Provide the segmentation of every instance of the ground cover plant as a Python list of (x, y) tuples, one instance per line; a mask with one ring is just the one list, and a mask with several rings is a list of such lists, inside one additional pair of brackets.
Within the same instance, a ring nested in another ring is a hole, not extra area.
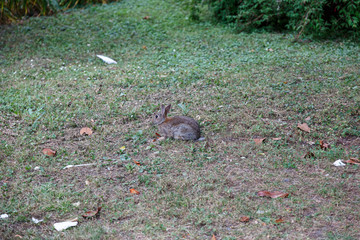
[[(360, 206), (359, 166), (355, 163), (336, 168), (332, 163), (339, 159), (356, 161), (360, 157), (359, 114), (360, 51), (358, 44), (349, 41), (293, 42), (292, 34), (236, 34), (227, 28), (190, 20), (190, 11), (185, 3), (176, 1), (138, 0), (88, 7), (49, 17), (32, 18), (17, 25), (2, 26), (0, 30), (0, 187), (0, 214), (8, 214), (8, 218), (0, 219), (0, 234), (2, 239), (266, 239), (358, 239), (360, 235), (358, 226)], [(157, 129), (151, 125), (151, 117), (161, 104), (173, 104), (171, 115), (188, 115), (199, 121), (205, 141), (189, 142), (171, 140), (155, 141)], [(56, 231), (53, 224), (78, 217), (79, 225), (60, 232)], [(98, 58), (98, 53), (114, 59), (118, 64), (107, 64)], [(35, 224), (32, 218), (44, 220)], [(85, 164), (77, 167), (64, 167)]]

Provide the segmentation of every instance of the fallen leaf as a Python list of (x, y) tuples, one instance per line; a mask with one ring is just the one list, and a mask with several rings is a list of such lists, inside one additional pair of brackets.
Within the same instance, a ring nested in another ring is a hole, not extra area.
[(285, 81), (282, 83), (286, 84), (289, 82)]
[(145, 45), (141, 47), (144, 49), (145, 51), (147, 48)]
[(322, 140), (319, 141), (320, 147), (321, 149), (326, 150), (331, 147), (330, 146), (330, 145), (326, 143), (322, 142), (324, 141)]
[(18, 238), (22, 239), (23, 237), (22, 236), (17, 234), (18, 235), (13, 236), (16, 238)]
[(127, 147), (123, 146), (119, 148), (121, 152), (122, 151), (123, 152), (126, 148)]
[(216, 240), (216, 237), (213, 233), (211, 240)]
[(305, 121), (310, 121), (311, 119), (311, 117), (309, 115), (306, 119), (305, 117)]
[(308, 158), (315, 157), (314, 153), (313, 153), (309, 151), (302, 156), (304, 158)]
[(83, 215), (81, 215), (85, 218), (90, 218), (95, 216), (98, 215), (102, 207), (98, 207), (97, 210), (92, 210), (88, 211)]
[(76, 226), (78, 223), (77, 221), (73, 222), (74, 221), (64, 221), (66, 222), (62, 222), (56, 223), (53, 225), (54, 227), (57, 231), (61, 231), (66, 229), (70, 227)]
[(360, 160), (356, 158), (350, 158), (350, 160), (360, 163)]
[(50, 156), (55, 156), (56, 155), (56, 151), (49, 149), (50, 148), (46, 148), (42, 150), (43, 154)]
[(251, 217), (245, 216), (243, 216), (240, 218), (240, 222), (249, 222), (250, 218)]
[(258, 139), (253, 139), (256, 145), (257, 144), (258, 145), (262, 143), (266, 138), (260, 138)]
[(310, 129), (308, 125), (306, 123), (300, 124), (300, 123), (296, 126), (303, 131), (310, 133)]
[(134, 189), (130, 189), (130, 193), (139, 195), (140, 193), (140, 192)]
[(80, 131), (80, 135), (91, 135), (93, 132), (90, 128), (86, 127), (82, 128)]
[(267, 48), (267, 52), (268, 51), (272, 52), (274, 50), (271, 48)]
[(140, 166), (141, 165), (140, 162), (139, 162), (135, 160), (133, 160), (136, 165)]
[(146, 16), (144, 17), (142, 18), (146, 20), (150, 19), (150, 16)]
[(277, 191), (272, 192), (266, 191), (260, 191), (259, 193), (258, 191), (258, 196), (263, 197), (277, 198), (281, 197), (279, 198), (284, 198), (288, 197), (289, 193), (284, 193)]
[(284, 222), (284, 220), (280, 218), (280, 219), (275, 220), (275, 223), (279, 223), (277, 224), (282, 223)]
[(351, 164), (360, 165), (360, 162), (354, 161), (350, 159), (351, 160), (347, 160), (343, 161), (343, 162)]
[(333, 165), (339, 167), (339, 166), (343, 166), (347, 165), (343, 163), (341, 159), (337, 160), (333, 163)]
[(157, 137), (161, 137), (162, 136), (158, 133), (155, 133)]
[(277, 141), (282, 139), (282, 137), (277, 137), (279, 138), (272, 138), (272, 140)]
[(117, 62), (110, 58), (102, 55), (95, 55), (104, 61), (105, 63), (110, 64), (117, 64)]

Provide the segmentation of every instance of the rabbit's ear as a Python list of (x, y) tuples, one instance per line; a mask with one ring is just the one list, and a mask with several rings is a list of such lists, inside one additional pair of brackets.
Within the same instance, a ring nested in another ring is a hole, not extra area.
[(161, 115), (164, 115), (165, 113), (165, 106), (163, 105), (161, 105)]
[(165, 115), (166, 117), (169, 112), (171, 107), (171, 104), (169, 105), (165, 108)]

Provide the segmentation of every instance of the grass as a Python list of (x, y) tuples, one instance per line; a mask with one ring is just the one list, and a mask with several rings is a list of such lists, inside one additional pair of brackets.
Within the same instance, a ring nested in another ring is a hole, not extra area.
[[(234, 34), (230, 29), (201, 22), (191, 22), (186, 4), (175, 1), (122, 1), (124, 2), (73, 10), (51, 17), (32, 18), (18, 25), (2, 26), (0, 30), (0, 89), (0, 182), (1, 186), (0, 213), (7, 213), (11, 217), (1, 221), (0, 232), (4, 239), (15, 239), (17, 234), (26, 239), (129, 239), (210, 239), (213, 234), (219, 239), (358, 239), (360, 235), (358, 228), (360, 191), (358, 166), (333, 167), (334, 160), (360, 156), (359, 102), (360, 50), (358, 44), (346, 40), (303, 43), (294, 43), (292, 34)], [(186, 114), (200, 121), (205, 142), (186, 142), (171, 140), (153, 142), (157, 129), (151, 125), (151, 117), (161, 103), (174, 105), (171, 114)], [(79, 216), (79, 226), (58, 233), (51, 224)], [(259, 198), (256, 193), (261, 190), (289, 192), (290, 196), (284, 199)], [(94, 219), (83, 219), (81, 215), (102, 205), (100, 216)], [(117, 65), (105, 65), (95, 54), (102, 54), (117, 60)], [(80, 136), (79, 130), (87, 125), (95, 132), (90, 136)], [(47, 157), (40, 152), (46, 147), (56, 150), (56, 157)], [(296, 125), (305, 122), (312, 128), (310, 133), (301, 132)], [(64, 169), (65, 165), (97, 163), (93, 166)], [(332, 147), (326, 151), (319, 148), (320, 139)], [(267, 138), (263, 144), (255, 145), (252, 138)], [(249, 224), (240, 222), (240, 216), (251, 216)], [(129, 194), (130, 187), (140, 191), (140, 195)], [(38, 224), (31, 222), (32, 217), (45, 220)], [(307, 159), (301, 156), (310, 151), (315, 155)], [(284, 223), (276, 224), (275, 219), (283, 218)], [(270, 138), (281, 137), (277, 142)], [(140, 167), (132, 161), (140, 161)]]

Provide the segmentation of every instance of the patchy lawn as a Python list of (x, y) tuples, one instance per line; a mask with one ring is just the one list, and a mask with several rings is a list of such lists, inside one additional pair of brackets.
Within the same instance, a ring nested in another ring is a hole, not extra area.
[[(1, 187), (0, 214), (8, 214), (9, 218), (0, 220), (0, 235), (5, 239), (98, 239), (210, 239), (213, 234), (219, 239), (359, 239), (360, 186), (358, 165), (332, 166), (334, 160), (360, 158), (360, 45), (345, 40), (303, 43), (293, 42), (293, 36), (285, 34), (235, 34), (230, 29), (201, 22), (191, 22), (186, 4), (176, 1), (143, 0), (127, 1), (75, 10), (51, 17), (32, 18), (19, 24), (0, 27), (0, 183)], [(188, 115), (199, 121), (205, 141), (189, 142), (171, 140), (155, 141), (157, 129), (151, 125), (151, 117), (161, 103), (174, 105), (170, 115)], [(52, 224), (77, 217), (79, 225), (58, 233)], [(262, 190), (289, 193), (289, 197), (272, 199), (257, 196), (257, 192)], [(85, 219), (81, 215), (102, 206), (99, 217)], [(95, 55), (101, 54), (117, 60), (117, 64), (107, 65)], [(42, 152), (45, 147), (58, 151), (54, 157), (45, 156)], [(82, 127), (89, 127), (94, 131), (91, 136), (79, 135)], [(301, 130), (296, 126), (300, 123), (308, 123), (310, 133)], [(328, 149), (319, 147), (321, 140), (330, 145)], [(66, 165), (94, 164), (64, 169)], [(266, 138), (261, 144), (255, 144), (254, 139)], [(32, 221), (32, 217), (45, 220), (37, 224)], [(250, 217), (249, 222), (240, 222), (242, 216)], [(129, 193), (132, 188), (140, 191), (139, 195)]]

